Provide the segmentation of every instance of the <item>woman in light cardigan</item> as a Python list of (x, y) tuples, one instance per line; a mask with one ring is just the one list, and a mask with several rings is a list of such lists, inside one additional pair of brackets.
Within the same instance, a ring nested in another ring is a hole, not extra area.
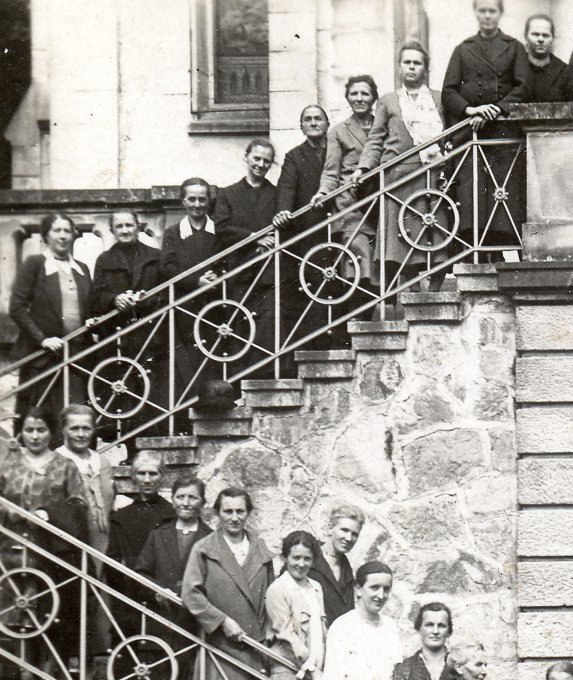
[[(309, 570), (320, 549), (317, 540), (306, 531), (296, 531), (289, 534), (283, 541), (282, 554), (285, 560), (285, 569), (281, 576), (268, 587), (265, 604), (269, 622), (268, 634), (273, 649), (300, 668), (299, 678), (305, 670), (315, 680), (320, 678), (324, 660), (326, 630), (322, 588), (318, 582), (308, 578)], [(271, 679), (276, 680), (293, 680), (296, 676), (294, 672), (277, 663), (271, 667)]]

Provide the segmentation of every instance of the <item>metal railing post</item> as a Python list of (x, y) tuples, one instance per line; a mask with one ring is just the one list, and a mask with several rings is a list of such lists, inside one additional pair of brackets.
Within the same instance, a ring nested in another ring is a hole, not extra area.
[[(384, 193), (381, 193), (379, 200), (379, 216), (378, 239), (380, 270), (380, 295), (383, 296), (386, 292), (386, 275), (385, 252), (386, 231), (385, 208), (385, 204), (386, 198)], [(380, 303), (379, 320), (384, 321), (386, 317), (385, 303), (383, 299)], [(379, 174), (379, 178), (380, 190), (383, 190), (385, 185), (385, 173), (382, 169)]]
[(69, 405), (70, 401), (70, 366), (68, 362), (69, 358), (70, 350), (68, 342), (64, 342), (63, 349), (63, 358), (66, 363), (65, 363), (63, 371), (63, 406), (66, 407)]
[[(281, 273), (280, 252), (278, 249), (274, 254), (274, 308), (274, 352), (279, 353), (281, 346)], [(277, 356), (274, 362), (274, 371), (275, 379), (280, 379), (280, 357)], [(275, 246), (280, 245), (280, 231), (276, 227), (274, 232)]]
[[(88, 617), (87, 602), (87, 583), (85, 579), (81, 579), (80, 584), (80, 638), (79, 661), (79, 676), (80, 680), (87, 680), (87, 646), (88, 642), (87, 637), (87, 621)], [(88, 568), (88, 557), (85, 551), (81, 552), (81, 570), (82, 574), (87, 574)]]
[[(473, 130), (472, 135), (474, 143), (472, 149), (473, 197), (473, 247), (476, 248), (479, 244), (479, 207), (478, 202), (479, 198), (478, 181), (478, 156), (477, 133)], [(475, 264), (479, 264), (479, 253), (474, 251), (473, 259)]]
[[(174, 284), (170, 284), (168, 290), (168, 295), (170, 306), (168, 317), (168, 345), (169, 349), (168, 364), (168, 373), (167, 377), (168, 383), (168, 407), (170, 411), (174, 408), (175, 404), (176, 374), (175, 354), (176, 350), (175, 343), (175, 308), (173, 305), (175, 298)], [(174, 415), (170, 415), (168, 419), (168, 431), (170, 436), (174, 436)]]

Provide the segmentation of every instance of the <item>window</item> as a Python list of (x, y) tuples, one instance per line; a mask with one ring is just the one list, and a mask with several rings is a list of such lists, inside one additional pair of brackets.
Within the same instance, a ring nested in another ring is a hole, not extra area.
[(267, 0), (191, 0), (191, 48), (192, 56), (191, 99), (192, 121), (188, 129), (191, 134), (210, 133), (268, 133), (269, 69), (268, 32), (268, 9)]

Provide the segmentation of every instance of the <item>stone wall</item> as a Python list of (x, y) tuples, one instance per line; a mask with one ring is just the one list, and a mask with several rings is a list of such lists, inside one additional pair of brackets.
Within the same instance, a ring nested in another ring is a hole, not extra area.
[(387, 611), (399, 620), (407, 649), (413, 651), (417, 643), (412, 624), (418, 603), (441, 599), (453, 608), (456, 631), (482, 638), (487, 647), (493, 677), (514, 677), (516, 657), (515, 539), (517, 510), (514, 429), (514, 316), (511, 305), (501, 295), (485, 293), (432, 295), (411, 294), (405, 297), (407, 321), (352, 325), (353, 352), (298, 352), (300, 381), (249, 381), (244, 383), (247, 409), (236, 413), (234, 421), (197, 419), (199, 475), (208, 482), (208, 503), (228, 483), (252, 489), (256, 509), (251, 522), (277, 552), (282, 536), (300, 526), (323, 536), (331, 506), (342, 500), (359, 505), (368, 519), (351, 557), (354, 568), (367, 559), (383, 559), (395, 570), (395, 584)]

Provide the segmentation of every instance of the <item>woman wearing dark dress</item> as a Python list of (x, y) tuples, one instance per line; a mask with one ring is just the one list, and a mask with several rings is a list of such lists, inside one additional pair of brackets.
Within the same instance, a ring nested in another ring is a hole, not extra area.
[[(18, 359), (43, 348), (44, 354), (21, 368), (19, 380), (23, 384), (61, 361), (63, 344), (62, 337), (81, 327), (87, 319), (91, 286), (89, 271), (86, 265), (74, 259), (71, 254), (76, 233), (72, 218), (62, 213), (52, 213), (43, 218), (40, 225), (40, 233), (46, 248), (42, 254), (32, 255), (21, 266), (13, 284), (9, 306), (10, 315), (19, 328), (19, 336), (15, 346)], [(30, 406), (40, 402), (48, 406), (55, 418), (64, 405), (62, 379), (58, 379), (51, 387), (51, 376), (18, 393), (16, 411), (21, 414)], [(86, 398), (85, 377), (72, 368), (69, 372), (70, 382), (69, 402), (80, 402)], [(74, 340), (72, 350), (80, 349), (82, 343)]]
[[(522, 136), (518, 126), (496, 121), (500, 116), (508, 113), (507, 104), (529, 101), (529, 70), (526, 53), (523, 44), (499, 30), (499, 22), (503, 13), (503, 0), (474, 0), (473, 7), (479, 27), (479, 33), (468, 38), (455, 48), (447, 68), (442, 90), (442, 101), (447, 125), (450, 126), (466, 118), (470, 118), (472, 129), (478, 133), (481, 139), (514, 139)], [(523, 159), (518, 159), (506, 184), (505, 179), (513, 163), (516, 151), (514, 146), (493, 146), (483, 148), (487, 164), (478, 156), (478, 220), (479, 236), (478, 245), (494, 246), (517, 245), (524, 215), (525, 191)], [(457, 194), (462, 228), (460, 234), (469, 243), (473, 243), (473, 164), (471, 153), (460, 170), (457, 180)], [(469, 134), (465, 131), (455, 139), (458, 144), (469, 140)], [(496, 187), (489, 175), (488, 164), (501, 190), (496, 192)], [(500, 252), (491, 259), (501, 259)]]

